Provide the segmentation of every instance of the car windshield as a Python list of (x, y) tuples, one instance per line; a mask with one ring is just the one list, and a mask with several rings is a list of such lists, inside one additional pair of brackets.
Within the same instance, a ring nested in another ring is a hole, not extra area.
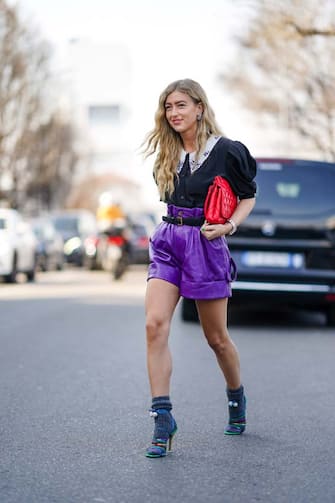
[(334, 194), (335, 180), (335, 166), (319, 163), (317, 164), (309, 163), (305, 161), (291, 163), (287, 162), (267, 161), (259, 161), (256, 180), (257, 184), (257, 190), (256, 205), (254, 211), (257, 214), (268, 214), (281, 216), (290, 215), (295, 215), (301, 217), (308, 217), (309, 215), (322, 216), (335, 213), (335, 198)]
[(78, 233), (78, 226), (79, 222), (77, 218), (75, 217), (57, 217), (55, 218), (54, 219), (54, 224), (57, 230), (60, 231), (65, 231)]

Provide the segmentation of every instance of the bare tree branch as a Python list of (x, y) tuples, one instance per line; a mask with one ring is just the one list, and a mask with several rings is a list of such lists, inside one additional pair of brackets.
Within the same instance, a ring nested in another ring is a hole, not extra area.
[(45, 200), (47, 205), (55, 203), (56, 195), (64, 199), (78, 159), (74, 149), (74, 137), (73, 126), (59, 117), (55, 108), (50, 106), (50, 81), (51, 73), (49, 68), (50, 54), (49, 45), (39, 37), (37, 32), (23, 23), (17, 10), (4, 0), (0, 0), (0, 197), (1, 195), (1, 182), (4, 175), (11, 183), (11, 189), (7, 195), (13, 206), (22, 206), (29, 197), (38, 197), (41, 192), (50, 194)]
[(335, 37), (335, 28), (324, 29), (312, 28), (304, 28), (295, 24), (296, 23), (290, 23), (290, 24), (297, 32), (298, 33), (304, 37), (314, 36)]
[(333, 28), (318, 30), (314, 26), (323, 26), (335, 17), (335, 6), (324, 0), (305, 0), (304, 5), (298, 0), (279, 0), (275, 3), (261, 0), (255, 1), (258, 6), (257, 14), (253, 18), (248, 31), (239, 36), (239, 50), (233, 64), (221, 74), (222, 83), (235, 92), (245, 106), (268, 122), (271, 117), (274, 124), (283, 128), (283, 137), (287, 136), (285, 129), (298, 136), (304, 144), (314, 148), (323, 157), (335, 159), (335, 67), (333, 63), (335, 56), (335, 44), (331, 34)]

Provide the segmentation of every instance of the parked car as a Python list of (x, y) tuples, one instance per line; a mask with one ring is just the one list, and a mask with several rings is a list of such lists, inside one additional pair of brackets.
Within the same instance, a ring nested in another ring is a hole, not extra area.
[(82, 266), (84, 262), (84, 243), (86, 238), (97, 233), (97, 225), (95, 216), (89, 210), (64, 210), (52, 215), (52, 220), (57, 230), (62, 236), (64, 243), (64, 254), (66, 262), (79, 266)]
[(29, 281), (35, 281), (36, 263), (36, 258), (37, 240), (29, 223), (25, 221), (18, 211), (11, 209), (0, 209), (0, 274), (7, 283), (16, 283), (17, 273), (24, 273)]
[(33, 230), (37, 239), (37, 268), (42, 271), (55, 270), (62, 270), (64, 265), (64, 242), (61, 234), (56, 229), (52, 221), (49, 217), (39, 217), (41, 218), (36, 218), (31, 221)]
[[(261, 306), (265, 309), (271, 305), (299, 307), (325, 312), (328, 325), (335, 326), (335, 163), (291, 159), (257, 158), (258, 169), (256, 180), (258, 186), (255, 208), (233, 236), (227, 238), (232, 256), (236, 263), (238, 272), (237, 279), (232, 285), (233, 293), (231, 301), (233, 305)], [(182, 305), (182, 319), (193, 320), (197, 318), (194, 302), (185, 298)]]
[(140, 223), (130, 223), (130, 236), (129, 240), (130, 242), (130, 262), (133, 264), (149, 264), (149, 243), (150, 231), (147, 225)]

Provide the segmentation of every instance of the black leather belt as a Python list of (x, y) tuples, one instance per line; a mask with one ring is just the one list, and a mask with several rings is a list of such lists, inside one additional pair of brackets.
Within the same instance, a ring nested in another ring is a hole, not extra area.
[(169, 216), (163, 216), (162, 219), (163, 221), (176, 225), (201, 226), (204, 222), (204, 217), (190, 217), (176, 216), (176, 217), (167, 215)]

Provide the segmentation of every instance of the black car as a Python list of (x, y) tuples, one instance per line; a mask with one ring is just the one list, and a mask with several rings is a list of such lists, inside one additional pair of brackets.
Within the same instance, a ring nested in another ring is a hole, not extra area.
[(97, 230), (97, 225), (95, 216), (90, 211), (82, 209), (77, 210), (65, 210), (52, 214), (52, 220), (55, 227), (62, 237), (64, 242), (64, 256), (67, 263), (73, 264), (79, 266), (83, 266), (84, 263), (85, 253), (84, 243), (87, 237), (94, 235)]
[(129, 230), (130, 252), (130, 262), (133, 264), (149, 264), (149, 241), (150, 231), (146, 225), (139, 223), (132, 223)]
[[(228, 238), (230, 251), (237, 265), (237, 280), (232, 284), (233, 290), (232, 305), (262, 306), (266, 309), (270, 305), (300, 307), (325, 312), (329, 326), (335, 326), (335, 163), (306, 160), (261, 158), (257, 160), (258, 168), (256, 180), (257, 186), (256, 204), (252, 212), (239, 228), (236, 234)], [(193, 320), (197, 318), (194, 302), (184, 298), (182, 308), (182, 319)]]

